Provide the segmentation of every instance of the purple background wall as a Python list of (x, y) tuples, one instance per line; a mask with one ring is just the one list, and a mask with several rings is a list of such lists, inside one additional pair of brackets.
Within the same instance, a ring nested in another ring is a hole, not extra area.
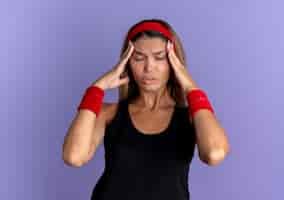
[[(248, 0), (228, 1), (222, 0), (212, 1), (208, 0), (180, 1), (108, 1), (71, 1), (1, 0), (0, 5), (0, 43), (1, 135), (0, 145), (1, 159), (0, 199), (16, 200), (89, 199), (93, 188), (104, 168), (103, 146), (100, 146), (91, 162), (81, 168), (73, 168), (64, 164), (61, 158), (63, 140), (71, 121), (75, 115), (77, 106), (86, 87), (114, 65), (117, 61), (123, 38), (129, 26), (144, 18), (158, 17), (167, 20), (176, 30), (182, 39), (189, 62), (188, 68), (197, 84), (206, 91), (214, 107), (218, 118), (227, 132), (231, 146), (231, 151), (227, 158), (218, 166), (210, 167), (200, 161), (196, 152), (191, 167), (189, 178), (189, 188), (193, 200), (207, 199), (216, 200), (283, 199), (282, 191), (284, 162), (282, 156), (284, 140), (283, 113), (283, 74), (284, 27), (283, 0)], [(116, 102), (118, 97), (117, 88), (106, 92), (105, 101)]]

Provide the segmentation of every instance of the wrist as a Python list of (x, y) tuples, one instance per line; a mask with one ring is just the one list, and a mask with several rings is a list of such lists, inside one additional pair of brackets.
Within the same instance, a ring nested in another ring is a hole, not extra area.
[(211, 111), (214, 115), (214, 111), (212, 106), (205, 92), (201, 89), (196, 88), (198, 89), (193, 89), (187, 93), (186, 98), (187, 98), (188, 106), (190, 113), (193, 119), (193, 117), (196, 112), (201, 109), (207, 109)]
[(100, 81), (96, 81), (91, 85), (94, 86), (101, 88), (102, 90), (106, 90), (108, 88), (104, 85), (106, 84), (102, 84), (104, 83)]
[(185, 94), (187, 94), (192, 91), (197, 89), (201, 89), (199, 87), (195, 86), (188, 86), (190, 87), (186, 87), (184, 91), (185, 91)]
[(89, 110), (94, 112), (98, 118), (102, 105), (104, 96), (104, 92), (103, 88), (101, 88), (100, 84), (92, 84), (92, 86), (88, 87), (85, 92), (81, 101), (78, 107), (77, 108), (78, 110), (83, 109), (89, 109)]

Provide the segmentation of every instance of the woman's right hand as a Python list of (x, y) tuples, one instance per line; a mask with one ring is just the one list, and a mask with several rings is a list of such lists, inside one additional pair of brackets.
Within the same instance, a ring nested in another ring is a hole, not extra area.
[(97, 86), (103, 89), (103, 90), (108, 89), (119, 87), (121, 85), (125, 84), (129, 82), (129, 78), (127, 74), (126, 75), (125, 77), (121, 78), (122, 74), (125, 70), (126, 65), (134, 49), (134, 46), (131, 41), (129, 41), (128, 46), (128, 47), (123, 54), (120, 60), (111, 70), (106, 73), (93, 83), (93, 85)]

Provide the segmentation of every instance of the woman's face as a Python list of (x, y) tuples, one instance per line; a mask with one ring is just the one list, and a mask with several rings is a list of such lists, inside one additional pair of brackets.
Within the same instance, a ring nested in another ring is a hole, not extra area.
[(140, 89), (150, 91), (156, 91), (164, 87), (169, 79), (170, 71), (170, 66), (168, 60), (166, 48), (166, 42), (160, 38), (156, 37), (156, 38), (143, 37), (133, 42), (134, 46), (134, 51), (130, 58), (130, 67), (134, 78)]

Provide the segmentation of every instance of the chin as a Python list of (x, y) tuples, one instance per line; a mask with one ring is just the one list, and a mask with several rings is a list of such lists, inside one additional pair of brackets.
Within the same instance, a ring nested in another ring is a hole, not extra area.
[(152, 91), (153, 92), (161, 90), (162, 86), (160, 85), (141, 85), (140, 88), (141, 89), (145, 91)]

